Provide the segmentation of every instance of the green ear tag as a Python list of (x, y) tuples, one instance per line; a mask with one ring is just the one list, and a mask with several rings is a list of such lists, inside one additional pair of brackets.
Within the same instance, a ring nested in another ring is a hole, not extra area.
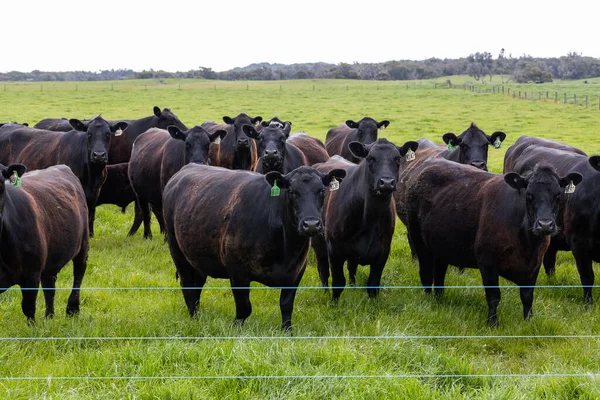
[(502, 142), (498, 136), (497, 138), (493, 144), (493, 147), (496, 149), (500, 149), (502, 144)]
[(447, 147), (448, 151), (453, 152), (455, 149), (455, 147), (449, 142), (448, 141)]
[(21, 179), (18, 175), (17, 171), (13, 171), (13, 175), (10, 178), (10, 183), (16, 188), (20, 187), (21, 185)]
[(271, 197), (276, 197), (280, 196), (280, 189), (277, 185), (277, 180), (275, 180), (273, 186), (271, 190)]

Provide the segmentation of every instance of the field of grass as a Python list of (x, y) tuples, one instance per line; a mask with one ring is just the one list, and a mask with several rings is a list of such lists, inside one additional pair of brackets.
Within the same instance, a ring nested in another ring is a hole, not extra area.
[[(243, 398), (449, 398), (528, 398), (592, 399), (600, 397), (600, 316), (597, 308), (584, 307), (581, 288), (539, 288), (535, 290), (534, 319), (524, 322), (517, 287), (504, 280), (497, 329), (485, 326), (487, 310), (483, 288), (449, 288), (440, 300), (424, 294), (419, 287), (418, 266), (410, 257), (404, 226), (398, 221), (392, 252), (383, 275), (384, 288), (377, 300), (369, 300), (363, 288), (347, 289), (336, 306), (321, 289), (312, 254), (295, 301), (293, 338), (280, 331), (279, 293), (256, 284), (251, 296), (254, 312), (243, 326), (232, 325), (235, 304), (227, 281), (209, 279), (202, 296), (198, 318), (189, 319), (166, 243), (153, 225), (154, 240), (125, 236), (132, 220), (132, 207), (123, 215), (116, 206), (105, 205), (98, 208), (87, 273), (83, 284), (81, 314), (71, 319), (64, 315), (69, 290), (60, 290), (56, 297), (56, 318), (43, 320), (43, 296), (38, 296), (37, 324), (29, 326), (20, 310), (20, 291), (12, 290), (0, 295), (0, 397), (13, 399), (26, 398), (158, 398), (162, 399)], [(563, 141), (600, 155), (600, 142), (597, 138), (600, 114), (599, 110), (544, 102), (519, 101), (506, 96), (436, 88), (435, 81), (411, 82), (312, 81), (256, 82), (166, 81), (144, 81), (38, 84), (0, 84), (0, 121), (15, 120), (32, 124), (45, 117), (87, 117), (100, 113), (108, 119), (148, 117), (153, 106), (170, 107), (188, 126), (244, 112), (269, 118), (275, 115), (293, 122), (293, 132), (304, 131), (323, 140), (328, 128), (367, 116), (392, 122), (381, 135), (399, 144), (425, 136), (441, 144), (441, 136), (449, 130), (459, 135), (473, 120), (488, 134), (502, 129), (508, 137), (500, 150), (490, 150), (490, 170), (500, 173), (505, 150), (521, 135), (533, 135)], [(579, 279), (571, 254), (559, 253), (556, 277), (548, 278), (541, 270), (537, 285), (579, 285)], [(481, 278), (476, 270), (461, 274), (451, 267), (446, 285), (481, 286)], [(72, 277), (69, 265), (58, 276), (57, 288), (69, 288)], [(357, 282), (365, 285), (368, 267), (359, 267)]]

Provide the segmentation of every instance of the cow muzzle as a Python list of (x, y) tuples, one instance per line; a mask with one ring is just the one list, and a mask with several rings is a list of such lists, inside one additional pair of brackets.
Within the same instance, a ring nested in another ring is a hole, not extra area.
[(97, 152), (98, 151), (93, 151), (92, 154), (91, 161), (94, 163), (106, 163), (108, 160), (107, 153), (103, 151)]
[(539, 220), (536, 221), (533, 227), (533, 232), (538, 235), (552, 235), (556, 233), (557, 232), (557, 228), (555, 223), (554, 220), (549, 219), (545, 220)]
[(299, 233), (304, 236), (312, 236), (323, 233), (323, 225), (320, 219), (316, 218), (306, 218), (300, 222), (299, 227)]
[(392, 193), (396, 190), (396, 179), (394, 178), (388, 177), (384, 177), (379, 179), (378, 180), (376, 186), (375, 194), (378, 195), (388, 195)]
[(477, 160), (473, 161), (471, 161), (470, 165), (474, 167), (482, 170), (487, 171), (487, 165), (485, 161)]

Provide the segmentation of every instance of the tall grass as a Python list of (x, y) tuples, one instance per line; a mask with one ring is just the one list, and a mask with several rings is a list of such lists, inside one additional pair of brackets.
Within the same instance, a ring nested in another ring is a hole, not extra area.
[[(202, 296), (198, 318), (189, 319), (167, 246), (154, 225), (154, 240), (125, 236), (133, 217), (131, 208), (123, 215), (116, 206), (99, 206), (82, 297), (81, 314), (71, 319), (64, 315), (69, 290), (56, 293), (57, 317), (43, 320), (43, 296), (38, 296), (37, 324), (28, 325), (20, 309), (20, 292), (12, 290), (0, 295), (1, 334), (0, 349), (0, 396), (7, 398), (175, 398), (472, 398), (599, 398), (598, 361), (600, 357), (599, 338), (569, 338), (565, 336), (599, 335), (600, 326), (598, 309), (584, 306), (581, 288), (539, 288), (535, 290), (534, 319), (523, 322), (518, 290), (504, 279), (499, 316), (500, 328), (487, 328), (485, 296), (481, 288), (448, 289), (441, 300), (428, 296), (419, 289), (418, 265), (409, 255), (405, 228), (399, 222), (382, 282), (387, 286), (409, 286), (384, 289), (377, 300), (369, 300), (364, 289), (347, 289), (336, 306), (320, 288), (312, 253), (296, 299), (293, 316), (294, 338), (280, 332), (279, 292), (256, 285), (251, 294), (254, 312), (243, 326), (233, 325), (234, 303), (227, 281), (210, 279)], [(597, 137), (600, 111), (544, 102), (523, 102), (504, 96), (435, 88), (434, 83), (332, 81), (238, 82), (186, 81), (148, 82), (129, 81), (109, 83), (57, 83), (55, 87), (30, 84), (0, 88), (0, 119), (34, 122), (46, 117), (86, 117), (99, 113), (111, 119), (149, 116), (154, 105), (171, 108), (188, 126), (244, 112), (269, 118), (275, 115), (293, 121), (293, 133), (302, 130), (323, 140), (328, 129), (351, 119), (358, 120), (364, 116), (392, 121), (382, 135), (399, 144), (425, 136), (441, 144), (441, 136), (449, 130), (460, 134), (473, 120), (488, 133), (501, 129), (509, 135), (501, 150), (490, 150), (490, 169), (500, 173), (505, 149), (523, 134), (565, 141), (593, 154), (600, 153)], [(541, 271), (538, 285), (579, 285), (579, 280), (571, 254), (559, 253), (556, 276), (550, 279)], [(451, 267), (446, 285), (481, 286), (481, 278), (475, 269), (461, 274)], [(70, 264), (59, 274), (57, 287), (68, 289), (72, 278)], [(356, 282), (365, 285), (368, 267), (360, 267)], [(534, 338), (506, 338), (515, 335)]]

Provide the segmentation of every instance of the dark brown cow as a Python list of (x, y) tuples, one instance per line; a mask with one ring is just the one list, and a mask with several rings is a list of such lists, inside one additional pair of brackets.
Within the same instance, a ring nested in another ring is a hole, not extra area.
[[(564, 210), (558, 221), (559, 233), (552, 238), (550, 245), (544, 256), (544, 267), (548, 275), (554, 275), (557, 251), (572, 251), (583, 287), (584, 303), (593, 304), (592, 288), (594, 281), (593, 261), (600, 262), (600, 228), (598, 224), (600, 217), (600, 156), (589, 157), (580, 150), (564, 144), (549, 143), (552, 147), (528, 144), (532, 139), (527, 137), (519, 140), (506, 152), (504, 167), (506, 172), (511, 171), (522, 173), (531, 169), (538, 163), (544, 161), (552, 164), (561, 175), (574, 170), (583, 175), (584, 179), (574, 192), (568, 195), (565, 203)], [(544, 142), (536, 141), (539, 145)]]
[(339, 155), (354, 163), (360, 162), (360, 159), (354, 156), (348, 148), (349, 142), (357, 141), (366, 144), (374, 143), (378, 137), (378, 130), (387, 128), (390, 122), (386, 120), (378, 122), (369, 117), (365, 117), (357, 122), (349, 120), (338, 127), (330, 129), (327, 133), (326, 137), (325, 146), (327, 151), (330, 156)]
[[(29, 321), (34, 322), (39, 283), (43, 286), (46, 305), (46, 318), (54, 315), (55, 284), (58, 273), (69, 261), (73, 260), (73, 288), (68, 300), (66, 311), (68, 316), (79, 312), (80, 302), (79, 292), (86, 268), (88, 249), (88, 213), (85, 196), (79, 181), (67, 166), (61, 165), (27, 173), (18, 182), (14, 174), (23, 175), (25, 167), (19, 164), (13, 164), (6, 167), (0, 164), (0, 293), (14, 285), (20, 285), (22, 294), (22, 311)], [(8, 180), (15, 177), (14, 184)]]
[(519, 285), (524, 317), (528, 318), (531, 314), (533, 291), (543, 256), (550, 242), (550, 236), (558, 232), (556, 221), (560, 212), (564, 187), (571, 182), (578, 184), (582, 178), (581, 174), (571, 173), (561, 178), (550, 165), (538, 165), (523, 176), (516, 173), (498, 175), (439, 158), (432, 158), (425, 161), (415, 170), (409, 179), (406, 190), (408, 225), (408, 235), (418, 257), (421, 281), (426, 292), (430, 293), (433, 285), (436, 295), (442, 295), (446, 272), (449, 264), (465, 268), (476, 268), (480, 270), (488, 304), (488, 323), (493, 326), (497, 324), (497, 308), (500, 301), (499, 275)]
[(506, 139), (506, 134), (501, 131), (496, 131), (490, 136), (486, 135), (473, 121), (468, 129), (458, 136), (451, 132), (444, 134), (442, 138), (449, 148), (440, 154), (443, 158), (462, 164), (470, 165), (483, 170), (487, 170), (488, 149), (491, 144), (496, 148), (500, 148), (502, 142)]
[[(106, 168), (106, 179), (103, 185), (96, 203), (96, 206), (107, 204), (117, 205), (124, 214), (128, 205), (136, 200), (135, 194), (129, 180), (128, 171), (129, 163), (119, 163), (121, 164), (107, 165)], [(136, 204), (136, 215), (138, 212), (138, 208)]]
[(395, 209), (392, 195), (395, 190), (399, 166), (411, 159), (418, 146), (417, 142), (407, 142), (401, 148), (383, 138), (366, 145), (359, 142), (350, 142), (349, 147), (355, 157), (363, 160), (358, 166), (336, 156), (325, 163), (314, 165), (323, 174), (335, 169), (341, 169), (346, 171), (345, 183), (337, 190), (329, 191), (326, 198), (324, 211), (325, 229), (324, 238), (316, 237), (312, 240), (317, 258), (319, 274), (324, 287), (328, 288), (329, 270), (331, 268), (333, 300), (337, 300), (341, 294), (346, 283), (343, 268), (344, 264), (347, 260), (351, 285), (355, 283), (357, 265), (370, 265), (370, 273), (367, 282), (367, 292), (370, 297), (374, 297), (378, 294), (382, 273), (388, 258), (395, 225)]
[(243, 130), (243, 125), (249, 125), (255, 127), (262, 121), (262, 117), (258, 116), (253, 118), (243, 113), (233, 118), (226, 116), (223, 117), (224, 124), (218, 124), (212, 121), (207, 121), (201, 125), (208, 133), (213, 133), (219, 130), (225, 130), (227, 134), (224, 139), (217, 143), (211, 144), (210, 155), (213, 165), (231, 169), (252, 170), (257, 162), (257, 150), (255, 141), (250, 139)]
[[(202, 127), (196, 126), (189, 130), (184, 132), (175, 126), (171, 126), (166, 130), (154, 128), (139, 136), (136, 141), (129, 165), (129, 178), (138, 202), (144, 224), (144, 238), (152, 238), (150, 226), (150, 206), (154, 212), (161, 229), (161, 233), (164, 233), (164, 220), (162, 214), (162, 192), (169, 179), (187, 163), (209, 164), (209, 145), (217, 139), (225, 137), (227, 131), (219, 130), (209, 135)], [(138, 230), (141, 221), (137, 217), (128, 234), (133, 235)]]
[(325, 186), (329, 185), (334, 176), (340, 181), (345, 175), (344, 171), (334, 170), (327, 174), (323, 174), (310, 167), (301, 167), (285, 175), (273, 171), (265, 175), (244, 171), (233, 171), (222, 168), (193, 164), (188, 164), (172, 177), (164, 190), (164, 212), (169, 246), (181, 283), (184, 299), (190, 315), (194, 317), (199, 304), (201, 292), (208, 276), (230, 280), (236, 307), (236, 321), (243, 322), (251, 313), (252, 309), (249, 297), (249, 287), (252, 280), (268, 286), (282, 287), (280, 301), (283, 329), (291, 330), (291, 319), (296, 291), (305, 269), (310, 238), (323, 232), (322, 211)]
[(73, 129), (68, 119), (63, 117), (64, 118), (48, 118), (41, 120), (34, 125), (33, 128), (46, 130), (67, 132)]
[(99, 116), (85, 123), (75, 119), (69, 120), (75, 130), (68, 132), (58, 132), (29, 128), (22, 128), (7, 132), (0, 130), (0, 163), (6, 164), (17, 163), (26, 164), (30, 170), (46, 168), (53, 165), (64, 164), (70, 167), (74, 174), (79, 178), (85, 194), (89, 213), (89, 231), (92, 236), (95, 216), (95, 207), (101, 187), (106, 178), (106, 166), (111, 139), (115, 132), (126, 128), (128, 123), (122, 122), (111, 124)]
[(310, 136), (304, 132), (300, 132), (290, 136), (286, 142), (293, 145), (303, 153), (309, 166), (316, 165), (314, 164), (325, 162), (329, 159), (329, 155), (322, 141), (316, 138)]

